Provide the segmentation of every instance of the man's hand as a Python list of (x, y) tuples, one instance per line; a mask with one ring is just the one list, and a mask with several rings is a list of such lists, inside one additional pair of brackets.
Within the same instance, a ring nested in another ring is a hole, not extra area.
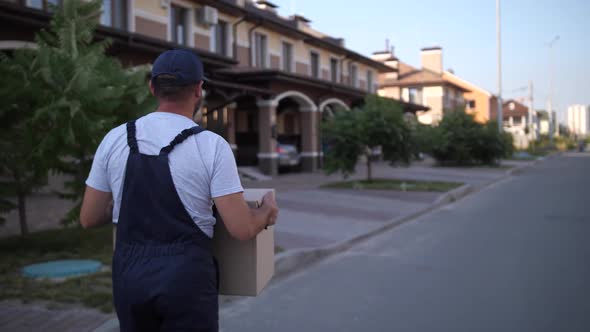
[(245, 201), (242, 192), (228, 195), (214, 198), (215, 205), (227, 229), (232, 236), (240, 240), (248, 240), (253, 238), (267, 226), (275, 224), (278, 214), (278, 208), (274, 198), (274, 193), (267, 193), (263, 198), (261, 208), (250, 208)]
[(112, 193), (100, 191), (88, 186), (87, 185), (80, 213), (80, 223), (85, 228), (89, 228), (107, 224), (112, 222), (113, 202)]
[(261, 209), (262, 208), (268, 209), (268, 217), (267, 226), (275, 224), (278, 217), (278, 214), (279, 210), (275, 199), (275, 195), (274, 191), (270, 192), (269, 192), (263, 196)]

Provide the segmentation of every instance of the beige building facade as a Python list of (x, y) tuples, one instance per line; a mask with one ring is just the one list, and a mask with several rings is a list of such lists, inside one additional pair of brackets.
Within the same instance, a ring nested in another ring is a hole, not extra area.
[(421, 49), (421, 69), (415, 68), (401, 61), (390, 50), (373, 53), (372, 59), (380, 61), (391, 68), (390, 72), (381, 73), (378, 80), (379, 84), (378, 94), (385, 97), (397, 98), (410, 103), (414, 103), (428, 107), (429, 111), (421, 111), (416, 113), (418, 119), (422, 124), (435, 125), (441, 121), (445, 113), (464, 108), (465, 103), (464, 94), (470, 90), (444, 78), (442, 48), (438, 47)]
[[(265, 174), (276, 175), (279, 164), (279, 143), (296, 146), (301, 158), (301, 168), (306, 171), (313, 171), (321, 166), (323, 151), (321, 141), (321, 122), (329, 120), (329, 113), (361, 105), (366, 94), (377, 93), (379, 75), (392, 69), (388, 66), (347, 48), (343, 39), (329, 36), (312, 28), (310, 20), (300, 15), (285, 17), (278, 14), (276, 5), (268, 1), (238, 0), (124, 0), (120, 1), (103, 1), (103, 11), (95, 35), (96, 39), (110, 38), (113, 42), (107, 53), (119, 58), (126, 67), (152, 63), (159, 53), (172, 48), (184, 48), (194, 51), (202, 58), (209, 81), (205, 85), (206, 96), (200, 121), (202, 125), (226, 138), (234, 150), (239, 165), (257, 165)], [(47, 3), (60, 1), (1, 0), (0, 6), (3, 16), (0, 26), (0, 50), (9, 50), (34, 42), (34, 34), (47, 25), (51, 17)], [(407, 103), (402, 103), (410, 112), (424, 107)]]

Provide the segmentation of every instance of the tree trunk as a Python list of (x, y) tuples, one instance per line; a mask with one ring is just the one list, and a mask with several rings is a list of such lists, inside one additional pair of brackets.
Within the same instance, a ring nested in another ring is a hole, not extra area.
[(372, 162), (370, 153), (368, 154), (366, 158), (367, 162), (367, 180), (368, 182), (372, 182), (372, 166), (371, 162)]
[(21, 234), (21, 236), (26, 236), (29, 232), (27, 223), (26, 210), (26, 197), (24, 194), (20, 193), (18, 195), (18, 203), (19, 219)]

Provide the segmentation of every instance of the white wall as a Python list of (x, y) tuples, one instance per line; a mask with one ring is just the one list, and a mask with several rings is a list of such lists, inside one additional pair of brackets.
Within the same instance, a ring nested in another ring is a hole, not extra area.
[(567, 122), (569, 130), (573, 134), (587, 136), (590, 132), (590, 105), (573, 105), (567, 108)]

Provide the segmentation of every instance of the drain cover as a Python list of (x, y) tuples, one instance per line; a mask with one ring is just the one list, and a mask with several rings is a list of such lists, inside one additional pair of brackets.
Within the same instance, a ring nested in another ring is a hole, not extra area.
[(53, 261), (25, 266), (22, 270), (22, 274), (27, 277), (36, 278), (60, 278), (84, 275), (94, 273), (101, 269), (102, 265), (99, 261), (91, 260), (56, 260), (58, 261)]

